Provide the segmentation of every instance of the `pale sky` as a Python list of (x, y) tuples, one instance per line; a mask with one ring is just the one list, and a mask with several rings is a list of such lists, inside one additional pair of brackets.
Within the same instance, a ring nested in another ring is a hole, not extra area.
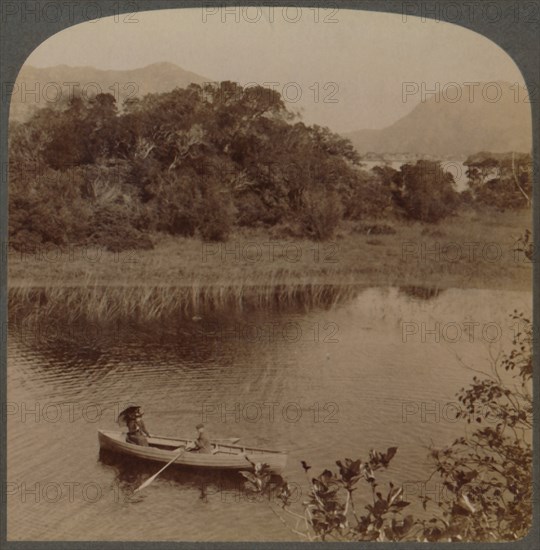
[[(244, 84), (277, 82), (275, 89), (288, 95), (290, 108), (301, 111), (306, 122), (321, 124), (339, 132), (388, 126), (407, 113), (422, 99), (421, 88), (434, 89), (437, 82), (441, 88), (449, 83), (506, 81), (524, 83), (521, 74), (512, 60), (504, 51), (481, 35), (452, 24), (408, 17), (404, 23), (401, 15), (342, 10), (332, 14), (328, 9), (298, 8), (267, 7), (233, 8), (227, 13), (216, 7), (217, 13), (203, 13), (203, 8), (150, 11), (132, 14), (130, 23), (110, 17), (77, 25), (55, 35), (38, 47), (27, 59), (28, 64), (38, 67), (59, 65), (88, 66), (104, 69), (134, 69), (158, 62), (170, 62), (215, 81), (232, 80)], [(404, 83), (417, 83), (419, 91), (403, 101), (402, 92)]]

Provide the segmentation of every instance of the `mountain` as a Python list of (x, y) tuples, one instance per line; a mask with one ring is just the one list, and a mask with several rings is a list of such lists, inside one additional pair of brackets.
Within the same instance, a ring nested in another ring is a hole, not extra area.
[[(441, 158), (466, 156), (480, 151), (501, 152), (509, 151), (530, 152), (532, 147), (531, 109), (524, 89), (518, 89), (506, 82), (496, 82), (486, 86), (482, 83), (474, 89), (464, 87), (461, 97), (457, 102), (447, 101), (441, 93), (420, 103), (408, 114), (387, 128), (374, 130), (362, 130), (346, 134), (360, 154), (374, 153), (380, 155), (398, 153), (432, 156)], [(493, 99), (500, 95), (499, 101), (490, 102), (485, 97)], [(498, 95), (495, 83), (500, 87)]]
[[(395, 155), (400, 156), (430, 156), (439, 158), (462, 157), (481, 151), (500, 152), (512, 151), (529, 152), (532, 147), (531, 113), (526, 91), (506, 82), (480, 84), (474, 88), (474, 101), (470, 101), (469, 93), (472, 88), (463, 87), (461, 98), (455, 102), (448, 101), (440, 94), (420, 103), (408, 114), (387, 128), (362, 130), (345, 134), (363, 156)], [(126, 98), (143, 96), (148, 93), (161, 93), (193, 83), (201, 84), (213, 80), (183, 69), (172, 63), (162, 62), (131, 70), (103, 70), (92, 67), (73, 67), (65, 65), (43, 68), (24, 66), (18, 75), (11, 100), (10, 114), (11, 120), (26, 121), (36, 109), (70, 97), (74, 87), (91, 96), (99, 92), (112, 93), (120, 105)], [(493, 102), (489, 101), (497, 90), (499, 86), (500, 100)]]
[(212, 80), (195, 73), (187, 71), (172, 63), (155, 63), (142, 68), (131, 70), (103, 70), (92, 67), (73, 67), (64, 65), (42, 68), (23, 66), (17, 77), (11, 102), (10, 118), (21, 121), (26, 119), (38, 108), (45, 106), (49, 103), (70, 97), (75, 89), (91, 96), (101, 92), (113, 94), (121, 102), (128, 97), (141, 97), (148, 93), (159, 93), (169, 91), (177, 87), (186, 87), (191, 83), (201, 84)]

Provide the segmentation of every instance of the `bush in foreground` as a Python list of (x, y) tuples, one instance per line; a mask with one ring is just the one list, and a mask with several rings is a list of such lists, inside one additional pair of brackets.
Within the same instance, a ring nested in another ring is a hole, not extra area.
[(313, 478), (308, 471), (312, 468), (303, 460), (301, 464), (308, 480), (308, 497), (293, 509), (293, 486), (280, 476), (272, 476), (265, 464), (253, 464), (254, 472), (245, 472), (247, 491), (273, 497), (264, 499), (275, 515), (298, 536), (306, 540), (377, 541), (512, 541), (527, 536), (532, 520), (532, 453), (531, 438), (533, 414), (531, 386), (532, 376), (532, 323), (516, 312), (511, 316), (516, 330), (511, 352), (494, 361), (490, 372), (485, 378), (474, 377), (473, 383), (458, 394), (463, 410), (462, 416), (477, 428), (442, 449), (431, 449), (430, 459), (435, 468), (431, 476), (437, 476), (445, 490), (444, 497), (435, 501), (426, 496), (420, 498), (427, 517), (416, 517), (410, 513), (403, 515), (412, 503), (404, 499), (403, 487), (391, 482), (383, 489), (377, 479), (378, 472), (387, 468), (398, 452), (395, 446), (382, 453), (371, 450), (367, 459), (347, 459), (337, 461), (338, 472), (326, 470)]

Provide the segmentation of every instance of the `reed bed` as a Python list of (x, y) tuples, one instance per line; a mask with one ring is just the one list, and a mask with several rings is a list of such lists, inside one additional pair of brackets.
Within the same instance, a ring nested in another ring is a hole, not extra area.
[[(354, 296), (358, 289), (367, 287), (410, 286), (437, 288), (482, 288), (512, 290), (531, 290), (533, 265), (514, 253), (515, 239), (531, 226), (530, 210), (498, 213), (463, 212), (437, 226), (393, 221), (394, 234), (363, 234), (355, 227), (344, 227), (332, 243), (316, 243), (306, 240), (270, 239), (267, 233), (254, 231), (236, 234), (226, 243), (203, 243), (196, 239), (154, 235), (155, 249), (116, 254), (96, 249), (42, 250), (32, 254), (10, 253), (8, 259), (9, 317), (35, 311), (47, 315), (60, 314), (69, 319), (85, 318), (105, 321), (124, 317), (145, 320), (154, 320), (172, 315), (195, 316), (207, 310), (283, 307), (330, 307)], [(471, 258), (467, 243), (477, 243), (475, 258)], [(448, 260), (449, 255), (455, 256), (456, 250), (462, 250), (458, 260)], [(296, 253), (296, 259), (286, 255), (287, 248)], [(493, 261), (493, 252), (499, 249), (501, 256)], [(453, 247), (448, 255), (442, 252), (447, 245)], [(253, 250), (265, 252), (254, 259)], [(431, 251), (422, 256), (421, 250)]]
[(9, 306), (10, 318), (18, 319), (32, 315), (43, 318), (55, 318), (59, 316), (72, 321), (79, 319), (110, 321), (122, 318), (145, 321), (157, 320), (174, 316), (187, 318), (204, 314), (210, 311), (302, 307), (308, 308), (319, 307), (330, 308), (355, 296), (364, 285), (352, 284), (321, 284), (305, 283), (301, 284), (254, 286), (237, 285), (221, 286), (143, 286), (43, 287), (14, 287), (9, 290)]

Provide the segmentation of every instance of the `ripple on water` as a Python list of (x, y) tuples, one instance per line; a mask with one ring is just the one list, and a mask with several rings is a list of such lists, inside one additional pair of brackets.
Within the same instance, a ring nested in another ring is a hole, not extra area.
[[(507, 328), (509, 313), (516, 309), (531, 313), (531, 294), (477, 290), (446, 290), (424, 301), (397, 289), (366, 289), (350, 302), (330, 310), (236, 313), (218, 318), (230, 336), (201, 335), (201, 327), (188, 323), (175, 328), (147, 326), (121, 332), (114, 338), (105, 326), (91, 342), (28, 339), (11, 330), (8, 342), (8, 400), (19, 408), (8, 416), (8, 480), (39, 489), (39, 499), (29, 493), (23, 502), (20, 492), (8, 498), (9, 539), (122, 540), (291, 540), (291, 535), (262, 503), (249, 502), (242, 490), (242, 480), (172, 468), (135, 499), (130, 490), (156, 470), (154, 465), (99, 460), (96, 428), (113, 428), (120, 408), (131, 401), (145, 406), (147, 427), (154, 433), (191, 435), (197, 422), (204, 420), (210, 433), (225, 437), (238, 436), (247, 444), (285, 448), (291, 452), (286, 474), (290, 480), (305, 484), (299, 461), (307, 460), (316, 472), (335, 465), (335, 459), (365, 457), (371, 448), (382, 450), (397, 445), (399, 449), (389, 474), (398, 482), (426, 479), (426, 444), (450, 442), (463, 428), (456, 423), (431, 417), (428, 409), (455, 401), (455, 394), (473, 375), (459, 363), (458, 356), (470, 364), (486, 366), (488, 348), (483, 341), (436, 344), (415, 334), (404, 339), (403, 322), (432, 327), (434, 323), (495, 322)], [(272, 322), (278, 329), (273, 338), (241, 339), (234, 323), (263, 327)], [(284, 336), (283, 328), (292, 322), (302, 329), (299, 340)], [(63, 489), (57, 502), (42, 492), (46, 485)], [(55, 405), (62, 404), (60, 417), (54, 418)], [(75, 488), (72, 497), (66, 491), (70, 483)], [(420, 409), (423, 402), (428, 407), (423, 418)], [(32, 416), (38, 402), (41, 409)]]

